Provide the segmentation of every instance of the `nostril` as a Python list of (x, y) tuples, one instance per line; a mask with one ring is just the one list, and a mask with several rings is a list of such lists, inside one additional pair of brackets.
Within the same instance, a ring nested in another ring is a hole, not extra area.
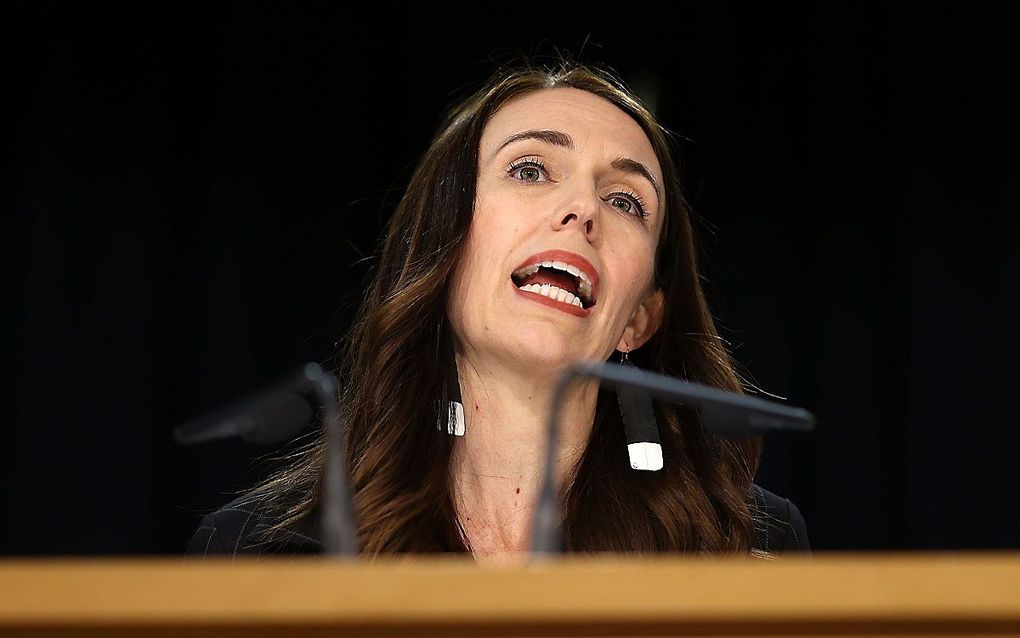
[(590, 219), (585, 222), (585, 227), (586, 233), (591, 233), (593, 226), (593, 220)]

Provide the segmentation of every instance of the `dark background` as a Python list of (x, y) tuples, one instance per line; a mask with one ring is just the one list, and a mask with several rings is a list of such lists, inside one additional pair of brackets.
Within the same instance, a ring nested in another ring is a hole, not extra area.
[(354, 311), (380, 232), (444, 108), (517, 53), (550, 55), (561, 49), (586, 62), (610, 64), (644, 96), (670, 128), (684, 136), (683, 169), (699, 221), (710, 300), (736, 356), (760, 386), (818, 414), (816, 433), (769, 437), (759, 483), (799, 503), (817, 549), (1020, 548), (1015, 409), (1020, 154), (1010, 130), (1019, 108), (1014, 22), (1002, 9), (968, 3), (804, 5), (684, 3), (664, 15), (648, 5), (618, 5), (606, 14), (557, 12), (549, 4), (503, 4), (466, 10), (438, 4), (416, 16), (385, 6), (379, 15), (353, 14), (337, 5), (293, 5), (283, 2), (72, 9), (54, 4), (17, 9), (4, 22), (10, 175), (5, 334), (9, 346), (0, 491), (0, 553), (173, 553), (182, 551), (200, 516), (258, 478), (274, 448), (226, 442), (179, 450), (169, 439), (173, 426), (270, 382), (308, 360), (328, 362)]

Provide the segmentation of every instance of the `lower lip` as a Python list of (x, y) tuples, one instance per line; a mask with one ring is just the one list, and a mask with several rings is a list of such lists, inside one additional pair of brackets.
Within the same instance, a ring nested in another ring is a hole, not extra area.
[(591, 313), (591, 308), (586, 309), (578, 307), (572, 304), (561, 302), (539, 294), (522, 290), (515, 285), (511, 278), (510, 285), (517, 294), (529, 300), (537, 302), (581, 318), (587, 318)]

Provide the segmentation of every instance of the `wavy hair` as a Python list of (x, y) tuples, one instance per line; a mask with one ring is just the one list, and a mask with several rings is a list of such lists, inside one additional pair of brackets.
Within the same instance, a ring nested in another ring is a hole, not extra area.
[[(734, 392), (742, 392), (740, 379), (716, 329), (701, 286), (692, 225), (668, 131), (611, 72), (564, 61), (552, 69), (527, 65), (498, 71), (482, 88), (449, 110), (415, 170), (409, 184), (387, 226), (379, 258), (358, 313), (342, 345), (339, 360), (340, 404), (347, 421), (347, 459), (362, 551), (368, 554), (468, 551), (456, 514), (449, 471), (453, 437), (446, 433), (448, 351), (442, 344), (448, 321), (444, 310), (450, 279), (473, 217), (480, 138), (487, 121), (509, 100), (531, 92), (560, 87), (578, 88), (608, 100), (636, 121), (648, 137), (663, 171), (666, 211), (654, 267), (656, 283), (665, 293), (664, 314), (658, 332), (631, 356), (637, 366)], [(623, 425), (613, 395), (599, 392), (591, 438), (561, 499), (565, 549), (574, 552), (752, 552), (755, 536), (752, 488), (762, 440), (726, 441), (707, 433), (694, 410), (670, 404), (656, 403), (665, 467), (659, 472), (636, 472), (629, 468)], [(289, 464), (247, 494), (276, 509), (278, 522), (265, 532), (283, 529), (318, 510), (327, 448), (322, 434), (291, 456)]]

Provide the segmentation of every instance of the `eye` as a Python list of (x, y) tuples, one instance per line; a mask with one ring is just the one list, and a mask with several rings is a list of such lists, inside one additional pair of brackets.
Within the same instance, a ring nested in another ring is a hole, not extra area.
[(644, 201), (637, 193), (627, 191), (611, 193), (605, 200), (612, 206), (617, 208), (626, 213), (638, 216), (643, 219), (648, 215)]
[(539, 182), (547, 172), (543, 163), (539, 160), (535, 158), (529, 158), (509, 163), (507, 170), (508, 175), (512, 176), (517, 175), (516, 180), (527, 182)]

